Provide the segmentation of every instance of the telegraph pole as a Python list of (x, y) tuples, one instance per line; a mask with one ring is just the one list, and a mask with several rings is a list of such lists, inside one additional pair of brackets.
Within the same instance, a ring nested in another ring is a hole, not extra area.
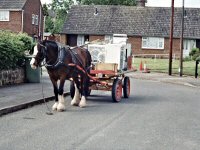
[(181, 26), (181, 30), (180, 45), (180, 58), (179, 67), (180, 65), (179, 71), (179, 75), (182, 76), (183, 72), (183, 41), (184, 27), (184, 0), (182, 0), (182, 11)]
[(173, 40), (173, 34), (174, 20), (174, 0), (172, 0), (171, 3), (171, 17), (170, 32), (170, 43), (169, 58), (169, 70), (168, 74), (171, 75), (172, 73), (172, 54)]

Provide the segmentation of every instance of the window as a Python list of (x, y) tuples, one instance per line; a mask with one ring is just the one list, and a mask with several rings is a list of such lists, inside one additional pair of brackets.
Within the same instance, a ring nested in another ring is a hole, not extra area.
[(38, 15), (35, 15), (35, 25), (38, 25)]
[(32, 14), (32, 24), (35, 24), (35, 16), (36, 15)]
[(77, 46), (81, 46), (84, 45), (85, 40), (84, 39), (84, 35), (78, 35), (77, 40)]
[(9, 21), (9, 11), (3, 10), (1, 10), (0, 13), (0, 21)]
[(109, 43), (112, 43), (113, 39), (113, 35), (105, 35), (104, 40)]
[(142, 48), (151, 49), (164, 49), (164, 38), (152, 37), (143, 37), (142, 40)]

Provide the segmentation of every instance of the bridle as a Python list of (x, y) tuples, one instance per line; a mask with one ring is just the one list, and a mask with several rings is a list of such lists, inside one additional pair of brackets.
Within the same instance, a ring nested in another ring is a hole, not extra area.
[(39, 42), (37, 44), (41, 47), (39, 52), (39, 50), (38, 49), (38, 53), (41, 53), (39, 55), (37, 54), (32, 58), (36, 58), (34, 59), (38, 61), (38, 66), (42, 67), (40, 66), (45, 66), (46, 62), (46, 60), (45, 63), (41, 64), (44, 58), (45, 59), (46, 58), (47, 52), (47, 47)]
[[(37, 58), (39, 61), (39, 66), (44, 66), (48, 69), (53, 69), (59, 67), (61, 65), (67, 66), (70, 64), (64, 64), (63, 59), (64, 56), (62, 50), (63, 52), (63, 48), (59, 46), (58, 47), (58, 53), (57, 60), (52, 64), (48, 64), (53, 60), (51, 59), (47, 61), (46, 58), (47, 60), (47, 46), (42, 43), (38, 42), (38, 45), (41, 47), (39, 52), (41, 56), (37, 56)], [(72, 50), (78, 47), (76, 47), (72, 49), (68, 49), (66, 50), (65, 48), (65, 51), (69, 51), (70, 55), (71, 55), (73, 60), (72, 60), (75, 65), (78, 62), (80, 65), (81, 66), (83, 67), (83, 63), (81, 62), (79, 57), (75, 54), (77, 53)], [(43, 64), (41, 64), (43, 59), (44, 59)], [(82, 49), (84, 48), (79, 47)], [(36, 56), (35, 57), (36, 59)]]
[[(38, 44), (41, 48), (40, 47), (40, 52), (38, 53), (41, 53), (41, 57), (38, 57), (37, 55), (37, 59), (39, 59), (39, 66), (45, 66), (47, 69), (50, 68), (52, 69), (55, 68), (61, 64), (62, 64), (64, 63), (60, 60), (61, 56), (60, 49), (58, 49), (58, 56), (56, 61), (54, 62), (56, 63), (50, 64), (48, 63), (52, 61), (52, 59), (50, 59), (47, 61), (46, 62), (47, 56), (47, 46), (44, 46), (46, 45), (40, 43), (39, 41)], [(43, 62), (43, 64), (41, 64), (43, 59), (45, 59)], [(35, 57), (36, 59), (36, 56)]]

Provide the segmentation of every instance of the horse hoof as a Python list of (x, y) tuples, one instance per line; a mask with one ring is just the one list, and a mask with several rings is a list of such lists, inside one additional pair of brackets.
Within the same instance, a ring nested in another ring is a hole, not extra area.
[(57, 109), (58, 112), (62, 112), (66, 110), (64, 109)]
[(80, 101), (79, 106), (80, 107), (82, 108), (86, 106), (86, 103), (84, 102), (81, 103)]
[(83, 97), (82, 95), (81, 100), (79, 104), (80, 105), (78, 106), (82, 108), (86, 106), (86, 99), (84, 95)]
[(54, 102), (56, 103), (52, 106), (52, 110), (54, 111), (57, 110), (58, 104), (58, 102)]
[(74, 100), (72, 100), (71, 103), (72, 106), (78, 106), (78, 103)]
[(64, 104), (60, 103), (59, 103), (57, 107), (57, 111), (60, 112), (67, 110), (66, 109)]

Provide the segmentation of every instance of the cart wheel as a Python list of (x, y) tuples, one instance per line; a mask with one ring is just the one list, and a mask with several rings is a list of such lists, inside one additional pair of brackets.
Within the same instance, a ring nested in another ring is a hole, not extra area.
[(89, 88), (90, 86), (90, 79), (88, 77), (87, 82), (88, 85), (86, 86), (88, 86), (86, 92), (86, 96), (90, 96), (91, 92), (91, 89)]
[(114, 102), (119, 102), (121, 100), (122, 96), (122, 85), (121, 80), (117, 79), (116, 78), (113, 82), (112, 89), (112, 98)]
[(74, 81), (70, 81), (70, 95), (72, 99), (73, 99), (73, 98), (75, 94), (75, 90)]
[(91, 92), (91, 89), (88, 89), (86, 94), (88, 94), (85, 96), (90, 96)]
[(123, 92), (124, 98), (128, 98), (130, 95), (130, 81), (129, 77), (125, 77), (124, 79), (123, 88)]

